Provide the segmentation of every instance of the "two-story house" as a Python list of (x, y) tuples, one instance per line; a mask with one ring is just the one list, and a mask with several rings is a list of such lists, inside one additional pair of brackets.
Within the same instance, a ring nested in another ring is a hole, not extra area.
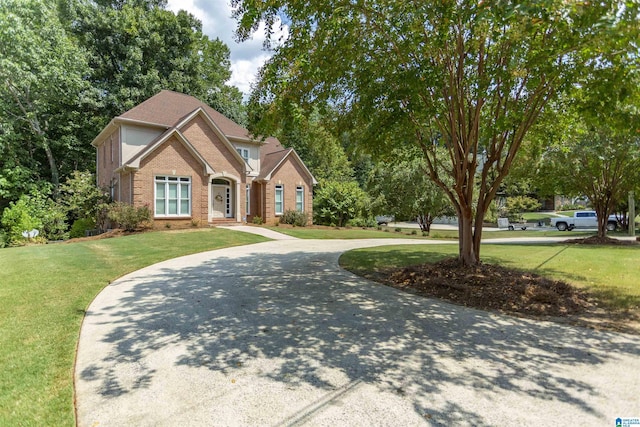
[(97, 151), (97, 185), (109, 190), (113, 199), (137, 206), (150, 206), (156, 226), (161, 226), (167, 223), (198, 224), (229, 222), (250, 222), (258, 215), (266, 223), (275, 223), (286, 210), (303, 211), (312, 217), (312, 189), (317, 181), (294, 150), (285, 148), (274, 138), (261, 139), (252, 137), (247, 130), (195, 98), (181, 93), (164, 90), (112, 120), (92, 142)]

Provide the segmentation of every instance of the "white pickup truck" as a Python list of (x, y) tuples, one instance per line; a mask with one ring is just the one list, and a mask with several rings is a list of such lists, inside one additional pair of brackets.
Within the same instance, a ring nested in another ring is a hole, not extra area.
[[(598, 228), (597, 216), (595, 211), (576, 211), (573, 217), (559, 217), (551, 219), (551, 226), (556, 227), (559, 231), (572, 230), (576, 228)], [(607, 231), (613, 231), (617, 228), (618, 222), (615, 215), (610, 215), (608, 219), (607, 226)]]

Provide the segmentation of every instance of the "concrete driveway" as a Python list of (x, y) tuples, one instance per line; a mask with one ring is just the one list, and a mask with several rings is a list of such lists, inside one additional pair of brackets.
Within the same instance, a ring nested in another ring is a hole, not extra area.
[(339, 253), (352, 248), (424, 241), (364, 240), (283, 240), (214, 251), (175, 259), (140, 270), (109, 285), (91, 304), (81, 330), (75, 376), (78, 426), (310, 426), (516, 425), (555, 426), (561, 425), (614, 426), (616, 417), (640, 417), (640, 337), (596, 331), (487, 313), (411, 295), (357, 277), (337, 267)]

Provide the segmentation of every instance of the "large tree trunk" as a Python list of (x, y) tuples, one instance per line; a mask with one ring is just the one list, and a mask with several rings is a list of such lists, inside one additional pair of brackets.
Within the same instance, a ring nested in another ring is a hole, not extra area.
[(467, 206), (462, 208), (461, 214), (459, 216), (459, 261), (464, 265), (470, 266), (478, 264), (477, 249), (474, 241), (473, 218), (471, 207)]

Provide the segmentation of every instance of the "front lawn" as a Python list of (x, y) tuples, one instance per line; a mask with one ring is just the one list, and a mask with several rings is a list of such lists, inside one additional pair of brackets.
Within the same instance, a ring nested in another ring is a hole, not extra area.
[(140, 268), (171, 258), (226, 247), (261, 242), (269, 239), (249, 234), (220, 229), (200, 229), (182, 231), (152, 232), (116, 238), (16, 248), (0, 249), (0, 358), (2, 365), (0, 372), (0, 426), (75, 426), (73, 400), (73, 366), (80, 327), (85, 310), (100, 290), (117, 278)]
[[(497, 264), (508, 267), (531, 271), (558, 280), (562, 280), (587, 290), (607, 307), (615, 311), (628, 311), (633, 314), (640, 315), (640, 250), (640, 246), (610, 246), (550, 244), (540, 245), (515, 245), (483, 244), (481, 254), (482, 262)], [(437, 245), (411, 246), (407, 245), (354, 250), (341, 255), (340, 263), (344, 268), (360, 275), (375, 277), (376, 273), (388, 268), (408, 266), (427, 262), (432, 263), (448, 257), (456, 257), (458, 249), (457, 245)]]

